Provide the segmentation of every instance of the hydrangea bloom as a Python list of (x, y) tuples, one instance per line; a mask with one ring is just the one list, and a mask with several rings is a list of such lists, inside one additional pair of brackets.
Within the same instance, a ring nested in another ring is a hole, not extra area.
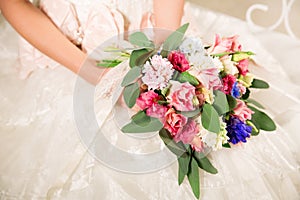
[(166, 58), (162, 58), (162, 56), (160, 55), (154, 55), (151, 59), (150, 57), (150, 61), (151, 62), (147, 61), (142, 71), (145, 74), (142, 78), (143, 83), (147, 84), (149, 89), (162, 89), (166, 87), (173, 74), (174, 70), (172, 65)]
[(227, 123), (227, 125), (226, 129), (228, 133), (229, 141), (230, 142), (234, 144), (236, 144), (240, 142), (247, 142), (246, 139), (246, 138), (250, 137), (252, 131), (252, 127), (244, 123), (243, 121), (236, 117), (232, 116), (226, 121)]

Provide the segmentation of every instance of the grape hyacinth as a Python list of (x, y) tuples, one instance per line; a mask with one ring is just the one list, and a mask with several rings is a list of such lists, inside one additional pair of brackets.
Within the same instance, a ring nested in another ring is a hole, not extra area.
[(242, 142), (247, 143), (246, 138), (249, 138), (251, 134), (252, 131), (252, 127), (246, 124), (242, 121), (236, 117), (232, 116), (228, 119), (230, 120), (226, 120), (227, 125), (226, 129), (228, 133), (229, 141), (230, 142), (233, 144), (238, 144), (236, 143)]

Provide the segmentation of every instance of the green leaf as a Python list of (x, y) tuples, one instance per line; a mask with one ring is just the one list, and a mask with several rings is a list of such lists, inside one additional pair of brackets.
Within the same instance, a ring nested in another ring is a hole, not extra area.
[(200, 195), (200, 186), (199, 175), (199, 171), (197, 162), (193, 157), (190, 164), (189, 173), (187, 174), (189, 182), (191, 186), (193, 192), (196, 198), (199, 199)]
[(223, 53), (213, 54), (210, 56), (217, 57), (222, 57), (226, 55), (232, 54), (232, 52), (221, 52)]
[(211, 132), (218, 133), (220, 132), (220, 124), (219, 117), (217, 112), (212, 105), (208, 104), (204, 104), (202, 113), (201, 117), (201, 121), (204, 128)]
[(257, 88), (264, 89), (269, 88), (269, 84), (266, 82), (262, 80), (257, 79), (253, 79), (252, 83), (250, 87), (253, 88)]
[(252, 104), (259, 108), (264, 109), (263, 105), (256, 101), (257, 100), (252, 99), (248, 99), (247, 102), (248, 103)]
[(196, 160), (199, 167), (209, 173), (214, 174), (218, 173), (218, 171), (211, 163), (208, 158), (203, 155), (202, 153), (198, 152), (194, 152), (194, 154), (193, 155)]
[(218, 90), (215, 90), (214, 93), (214, 101), (213, 106), (218, 113), (220, 117), (223, 114), (227, 113), (229, 110), (229, 105), (225, 94), (222, 92)]
[(161, 53), (164, 57), (167, 56), (168, 52), (173, 50), (177, 49), (177, 48), (181, 43), (185, 33), (189, 25), (188, 22), (180, 27), (169, 36), (168, 37), (163, 44), (163, 49)]
[(221, 145), (225, 148), (231, 148), (230, 144), (228, 143), (226, 143)]
[(151, 121), (150, 117), (146, 115), (147, 114), (143, 111), (140, 111), (138, 112), (134, 115), (132, 117), (132, 122), (135, 123), (135, 124), (143, 127), (148, 125)]
[(159, 134), (161, 138), (170, 151), (179, 157), (185, 154), (187, 154), (187, 150), (182, 142), (180, 142), (176, 143), (173, 139), (169, 132), (165, 129), (161, 129), (159, 132)]
[(186, 154), (184, 154), (178, 158), (178, 167), (179, 165), (178, 172), (178, 182), (179, 186), (183, 181), (186, 174), (187, 175), (189, 170), (189, 166), (190, 160), (191, 159), (190, 155)]
[(131, 108), (135, 105), (137, 97), (138, 98), (140, 94), (140, 89), (138, 83), (132, 83), (134, 84), (127, 85), (124, 89), (123, 95), (124, 99), (125, 102), (128, 107)]
[(132, 34), (129, 37), (129, 42), (134, 45), (136, 45), (142, 47), (148, 47), (153, 49), (154, 47), (154, 46), (153, 42), (148, 39), (146, 35), (142, 32), (136, 32)]
[(105, 59), (107, 60), (103, 60), (97, 63), (98, 68), (99, 67), (112, 68), (118, 65), (123, 61), (121, 60), (109, 60)]
[(253, 111), (254, 111), (254, 114), (252, 114), (252, 117), (250, 121), (255, 125), (257, 129), (259, 129), (267, 131), (272, 131), (276, 130), (276, 126), (273, 120), (265, 113), (259, 110), (254, 107), (248, 105), (249, 108)]
[(236, 106), (237, 102), (235, 98), (230, 95), (226, 95), (229, 107), (230, 110), (233, 110)]
[(141, 75), (141, 67), (136, 66), (136, 67), (131, 68), (125, 76), (121, 84), (122, 87), (124, 87), (131, 84), (133, 81)]
[(246, 88), (246, 93), (242, 95), (244, 96), (241, 97), (241, 99), (246, 100), (248, 99), (250, 95), (250, 91), (249, 88)]
[(246, 121), (247, 125), (250, 125), (252, 128), (251, 134), (252, 136), (256, 136), (259, 135), (260, 130), (253, 124), (255, 123), (253, 123), (249, 120)]
[(179, 73), (179, 75), (177, 77), (177, 81), (182, 82), (180, 83), (188, 82), (192, 85), (196, 86), (199, 85), (199, 81), (192, 75), (187, 72), (181, 72), (183, 73)]
[(136, 66), (140, 66), (144, 64), (148, 59), (149, 57), (152, 53), (152, 51), (148, 51), (147, 49), (143, 48), (144, 49), (134, 50), (132, 51), (129, 62), (130, 67), (132, 68)]
[(142, 126), (138, 124), (133, 121), (132, 121), (123, 127), (121, 130), (124, 133), (142, 133), (155, 132), (160, 130), (161, 128), (162, 130), (163, 125), (160, 121), (159, 119), (150, 117), (149, 118), (150, 121), (145, 125), (146, 124), (141, 124), (145, 126)]
[(200, 114), (201, 110), (200, 109), (196, 109), (192, 111), (187, 111), (177, 112), (179, 113), (185, 116), (186, 117), (190, 117), (188, 118), (194, 117)]
[(252, 128), (251, 134), (252, 136), (256, 136), (259, 135), (259, 130), (257, 129)]
[(242, 61), (240, 60), (246, 59), (253, 55), (256, 55), (252, 52), (248, 51), (249, 52), (237, 52), (232, 55), (232, 61), (237, 62)]

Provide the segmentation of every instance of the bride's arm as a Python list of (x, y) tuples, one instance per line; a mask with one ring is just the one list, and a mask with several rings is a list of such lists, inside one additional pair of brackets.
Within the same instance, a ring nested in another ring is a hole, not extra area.
[[(155, 28), (161, 29), (172, 30), (172, 31), (177, 29), (181, 24), (181, 20), (183, 15), (184, 5), (184, 0), (153, 0), (153, 10), (154, 18)], [(170, 33), (171, 32), (165, 31), (158, 31), (160, 35), (159, 34), (159, 38), (156, 38), (157, 42), (159, 43), (163, 41)]]
[(154, 0), (153, 5), (153, 11), (154, 15), (155, 25), (158, 28), (163, 28), (171, 30), (175, 30), (179, 27), (181, 23), (181, 19), (183, 14), (184, 0)]
[(4, 16), (16, 30), (23, 37), (30, 43), (38, 49), (45, 54), (63, 65), (75, 73), (79, 73), (87, 80), (92, 83), (96, 83), (99, 77), (100, 73), (98, 69), (92, 65), (82, 73), (82, 70), (80, 73), (80, 68), (86, 58), (86, 54), (79, 49), (68, 40), (42, 11), (34, 6), (27, 0), (0, 0), (0, 10)]

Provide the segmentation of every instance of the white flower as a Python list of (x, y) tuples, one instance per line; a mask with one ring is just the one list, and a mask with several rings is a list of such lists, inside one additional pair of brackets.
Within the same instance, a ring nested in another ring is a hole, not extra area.
[(151, 59), (150, 57), (150, 62), (148, 61), (145, 63), (142, 72), (145, 74), (142, 78), (143, 83), (147, 84), (149, 89), (162, 89), (167, 86), (168, 82), (171, 78), (173, 74), (174, 70), (172, 64), (167, 60), (169, 59), (164, 58), (163, 59), (161, 55), (154, 55)]
[(239, 73), (238, 69), (235, 64), (236, 63), (231, 60), (231, 56), (224, 56), (221, 60), (221, 61), (223, 64), (225, 73), (229, 74), (234, 75), (238, 73)]
[(214, 57), (213, 59), (214, 65), (218, 68), (219, 72), (223, 70), (224, 70), (224, 68), (223, 64), (220, 60), (219, 57)]
[(185, 38), (179, 48), (179, 50), (187, 56), (189, 56), (193, 54), (197, 54), (202, 55), (200, 54), (204, 55), (205, 54), (205, 50), (202, 43), (201, 39), (196, 37), (189, 37)]
[(217, 138), (216, 143), (213, 148), (214, 151), (221, 149), (223, 144), (227, 143), (227, 142), (229, 139), (228, 135), (227, 137), (226, 123), (221, 120), (220, 119), (221, 129), (220, 133), (219, 133)]
[(221, 130), (218, 134), (216, 133), (211, 132), (202, 127), (201, 128), (199, 136), (203, 139), (202, 140), (207, 146), (212, 148), (214, 152), (218, 150), (221, 149), (223, 144), (227, 143), (227, 142), (229, 139), (228, 135), (227, 137), (226, 123), (223, 122), (220, 117)]

